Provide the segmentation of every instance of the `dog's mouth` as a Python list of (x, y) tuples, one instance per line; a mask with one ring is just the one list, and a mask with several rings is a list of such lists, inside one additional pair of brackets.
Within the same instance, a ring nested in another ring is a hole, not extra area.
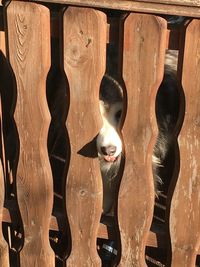
[(104, 155), (103, 158), (106, 162), (112, 162), (116, 161), (118, 157), (114, 156)]

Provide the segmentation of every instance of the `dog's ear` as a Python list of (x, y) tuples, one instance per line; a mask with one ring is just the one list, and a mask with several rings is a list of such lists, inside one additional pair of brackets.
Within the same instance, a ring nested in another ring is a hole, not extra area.
[(78, 152), (78, 154), (79, 154), (85, 157), (93, 158), (97, 158), (98, 156), (96, 142), (97, 136), (94, 138), (88, 143), (81, 148)]

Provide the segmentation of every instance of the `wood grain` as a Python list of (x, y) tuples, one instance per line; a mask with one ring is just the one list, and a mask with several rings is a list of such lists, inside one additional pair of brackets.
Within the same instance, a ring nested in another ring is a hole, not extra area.
[(5, 32), (1, 31), (0, 32), (0, 48), (2, 52), (4, 55), (5, 56), (6, 56), (6, 52), (5, 37)]
[(199, 144), (200, 136), (200, 107), (199, 103), (200, 87), (200, 76), (199, 78), (200, 67), (199, 63), (200, 47), (199, 41), (200, 37), (200, 24), (199, 20), (193, 20), (189, 25), (186, 30), (183, 64), (182, 80), (182, 84), (185, 96), (185, 116), (184, 121), (178, 140), (180, 152), (180, 172), (172, 200), (171, 204), (170, 221), (170, 229), (172, 249), (172, 261), (171, 266), (174, 267), (180, 266), (185, 267), (190, 267), (195, 266), (197, 252), (200, 246), (200, 175), (200, 159), (199, 155), (200, 143)]
[(152, 152), (157, 134), (157, 128), (155, 114), (155, 99), (157, 90), (162, 79), (166, 44), (167, 26), (165, 21), (152, 15), (130, 14), (124, 24), (124, 40), (123, 63), (123, 76), (127, 92), (127, 111), (122, 133), (123, 134), (125, 149), (125, 168), (120, 187), (118, 209), (122, 248), (122, 258), (119, 266), (146, 266), (145, 259), (145, 247), (147, 240), (152, 218), (154, 201), (154, 194), (152, 170)]
[(46, 79), (50, 64), (50, 21), (49, 10), (45, 7), (38, 4), (21, 2), (12, 2), (8, 7), (7, 13), (9, 52), (9, 58), (16, 78), (17, 92), (17, 101), (14, 116), (19, 136), (20, 145), (19, 158), (16, 177), (17, 191), (18, 202), (24, 229), (24, 245), (20, 254), (21, 267), (34, 266), (54, 267), (54, 254), (49, 243), (49, 228), (53, 199), (53, 188), (51, 171), (48, 159), (47, 144), (47, 136), (50, 119), (46, 98)]
[(71, 232), (72, 244), (71, 254), (67, 261), (67, 265), (72, 267), (77, 266), (100, 266), (100, 260), (97, 254), (96, 247), (96, 241), (102, 206), (102, 184), (98, 159), (81, 155), (81, 149), (91, 141), (97, 134), (101, 127), (101, 118), (99, 108), (99, 89), (101, 80), (105, 70), (106, 44), (106, 17), (104, 13), (92, 9), (69, 7), (64, 14), (64, 67), (68, 79), (70, 91), (70, 105), (66, 125), (68, 131), (71, 150), (70, 164), (67, 178), (66, 199), (67, 210)]
[(46, 2), (57, 3), (89, 7), (104, 8), (123, 10), (147, 13), (152, 13), (161, 14), (186, 16), (193, 17), (200, 17), (200, 1), (198, 0), (193, 1), (193, 0), (164, 0), (157, 1), (157, 0), (150, 1), (146, 0), (104, 0), (105, 1), (99, 0), (56, 0), (33, 0), (36, 2), (41, 2), (39, 1)]
[(196, 6), (200, 7), (200, 0), (195, 0), (197, 1), (191, 0), (149, 0), (151, 1), (147, 0), (139, 0), (139, 2), (144, 2), (159, 3), (173, 5), (191, 6)]
[[(1, 156), (2, 170), (4, 174), (7, 167), (6, 157), (5, 152), (5, 143), (4, 139), (3, 122), (3, 114), (2, 103), (3, 105), (2, 98), (2, 93), (1, 91), (0, 102), (0, 131), (1, 149)], [(0, 34), (0, 53), (2, 53), (1, 55), (5, 56), (5, 49), (4, 51), (5, 45), (5, 35), (1, 34), (1, 31)], [(2, 60), (0, 64), (4, 64), (2, 62)], [(1, 88), (0, 90), (2, 90)]]

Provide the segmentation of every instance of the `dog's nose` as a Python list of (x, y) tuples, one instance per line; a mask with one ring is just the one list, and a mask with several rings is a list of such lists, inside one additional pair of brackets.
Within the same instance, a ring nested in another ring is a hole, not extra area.
[(104, 155), (108, 155), (111, 156), (115, 154), (113, 153), (115, 153), (117, 148), (115, 147), (117, 146), (113, 146), (111, 145), (109, 146), (103, 146), (102, 145), (101, 150), (103, 154)]

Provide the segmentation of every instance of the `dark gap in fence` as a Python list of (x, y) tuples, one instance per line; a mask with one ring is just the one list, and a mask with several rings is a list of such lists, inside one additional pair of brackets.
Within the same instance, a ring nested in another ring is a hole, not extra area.
[(1, 90), (2, 112), (2, 117), (3, 135), (4, 157), (3, 161), (4, 169), (4, 173), (6, 177), (6, 196), (9, 197), (13, 194), (13, 181), (12, 172), (14, 167), (17, 150), (14, 122), (12, 113), (13, 105), (13, 101), (16, 96), (14, 96), (13, 81), (10, 67), (7, 60), (2, 52), (0, 54), (0, 59), (1, 65), (0, 63), (1, 79), (1, 85), (0, 92)]
[(3, 6), (0, 6), (0, 31), (4, 31), (4, 19), (3, 10), (4, 10)]
[(196, 263), (196, 267), (199, 267), (200, 265), (200, 255), (197, 255)]
[[(120, 124), (121, 129), (122, 129), (126, 115), (127, 107), (127, 92), (124, 80), (123, 79), (123, 53), (124, 33), (124, 22), (126, 17), (128, 16), (128, 12), (121, 12), (118, 16), (118, 29), (117, 50), (118, 51), (117, 58), (118, 62), (117, 67), (117, 78), (122, 88), (123, 92), (123, 108), (121, 118), (121, 126)], [(126, 157), (125, 159), (125, 152), (124, 150), (122, 151), (121, 162), (120, 167), (117, 179), (118, 181), (116, 199), (116, 205), (115, 209), (116, 217), (116, 225), (117, 233), (116, 240), (117, 238), (118, 249), (117, 251), (118, 253), (114, 263), (118, 265), (120, 261), (121, 257), (122, 246), (121, 241), (121, 237), (119, 229), (118, 212), (118, 198), (121, 181), (123, 175)], [(119, 132), (122, 141), (123, 147), (125, 147), (123, 137), (121, 132)]]
[(53, 175), (54, 191), (54, 196), (53, 215), (56, 219), (58, 227), (58, 231), (50, 230), (50, 243), (56, 255), (56, 267), (65, 266), (65, 260), (68, 256), (70, 243), (67, 215), (65, 211), (65, 181), (67, 166), (69, 159), (69, 148), (67, 131), (65, 125), (66, 118), (69, 104), (69, 96), (68, 85), (63, 66), (63, 53), (62, 20), (62, 8), (52, 7), (51, 6), (51, 59), (52, 60), (51, 67), (47, 80), (47, 99), (51, 115), (51, 122), (48, 137), (48, 152)]
[[(3, 130), (1, 134), (2, 135), (2, 139), (4, 151), (4, 173), (6, 188), (6, 193), (4, 206), (9, 218), (7, 218), (11, 223), (3, 222), (3, 230), (4, 236), (9, 245), (10, 263), (10, 267), (15, 267), (19, 266), (19, 252), (23, 244), (23, 225), (21, 219), (18, 205), (17, 201), (16, 186), (16, 171), (18, 159), (19, 151), (19, 140), (16, 127), (13, 116), (16, 103), (16, 99), (17, 95), (16, 90), (16, 83), (14, 75), (11, 67), (9, 63), (8, 56), (9, 55), (8, 46), (6, 45), (7, 49), (6, 54), (0, 52), (0, 73), (1, 71), (0, 82), (1, 86), (0, 90), (1, 96), (2, 120)], [(6, 19), (3, 24), (6, 33), (7, 26)], [(6, 44), (8, 43), (8, 39), (6, 35)]]
[[(106, 226), (108, 239), (105, 239), (99, 235), (97, 241), (97, 248), (100, 256), (102, 260), (102, 267), (115, 266), (119, 262), (121, 251), (120, 236), (118, 222), (117, 214), (117, 210), (118, 192), (123, 170), (123, 166), (121, 169), (117, 175), (118, 176), (114, 178), (116, 182), (112, 183), (115, 188), (114, 198), (114, 216), (108, 216), (102, 215), (101, 221), (100, 223)], [(119, 12), (112, 10), (104, 10), (107, 16), (108, 30), (107, 56), (106, 59), (106, 74), (113, 78), (116, 83), (122, 89), (124, 88), (124, 84), (122, 80), (122, 72), (121, 74), (122, 66), (121, 67), (122, 60), (120, 57), (122, 56), (122, 41), (121, 39), (123, 35), (121, 31), (121, 19), (124, 13), (125, 12)], [(103, 81), (100, 90), (104, 90), (103, 87), (105, 82)], [(123, 164), (123, 155), (121, 161), (121, 167)], [(124, 95), (123, 97), (123, 102), (125, 102)], [(107, 85), (108, 89), (110, 88), (108, 83)], [(125, 108), (123, 107), (122, 114)], [(120, 136), (122, 134), (119, 132)], [(112, 87), (112, 84), (109, 85)]]
[(149, 247), (147, 247), (146, 250), (145, 255), (146, 253), (146, 262), (148, 267), (165, 267), (166, 258), (166, 254), (164, 250), (159, 248)]

